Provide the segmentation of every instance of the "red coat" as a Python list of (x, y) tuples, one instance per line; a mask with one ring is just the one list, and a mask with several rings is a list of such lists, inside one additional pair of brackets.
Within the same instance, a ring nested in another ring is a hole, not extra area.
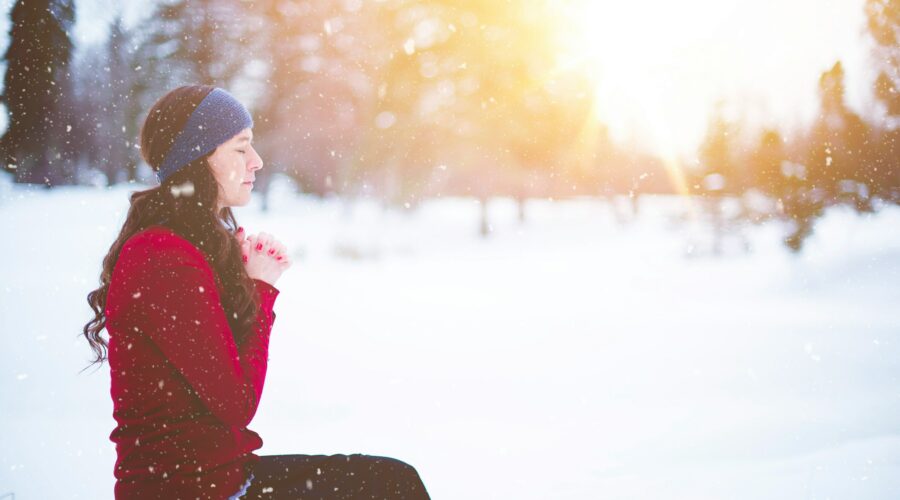
[(239, 490), (246, 477), (244, 465), (259, 458), (251, 452), (262, 447), (262, 438), (247, 428), (257, 409), (266, 376), (269, 338), (275, 315), (273, 305), (279, 291), (263, 281), (254, 280), (261, 305), (254, 330), (240, 346), (235, 343), (220, 300), (221, 284), (200, 249), (164, 226), (152, 226), (132, 236), (123, 247), (112, 274), (106, 309), (112, 396), (117, 425), (110, 436), (117, 449), (115, 498), (120, 499), (164, 498), (168, 499), (225, 498)]

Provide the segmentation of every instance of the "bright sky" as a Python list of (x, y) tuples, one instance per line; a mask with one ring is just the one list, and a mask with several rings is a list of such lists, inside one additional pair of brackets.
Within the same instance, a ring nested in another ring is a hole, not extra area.
[[(615, 140), (643, 145), (665, 155), (692, 154), (703, 135), (715, 100), (724, 98), (729, 114), (745, 116), (751, 124), (776, 125), (786, 132), (811, 121), (817, 111), (817, 82), (820, 74), (840, 58), (847, 72), (848, 98), (851, 107), (865, 113), (868, 99), (868, 50), (862, 34), (865, 26), (862, 0), (594, 0), (550, 0), (559, 2), (562, 15), (568, 11), (575, 49), (570, 52), (596, 80), (598, 118), (610, 125)], [(77, 0), (76, 39), (81, 42), (101, 40), (119, 2), (112, 0)], [(8, 14), (14, 0), (0, 0), (3, 49), (7, 44)], [(128, 21), (134, 21), (149, 3), (141, 0), (124, 1)]]
[(752, 124), (776, 125), (787, 132), (812, 120), (817, 112), (817, 79), (839, 59), (847, 70), (848, 100), (851, 106), (862, 111), (868, 98), (866, 85), (868, 49), (861, 35), (865, 27), (864, 0), (644, 0), (639, 2), (598, 0), (558, 0), (571, 16), (572, 54), (596, 79), (598, 117), (610, 125), (615, 139), (645, 145), (662, 154), (692, 153), (705, 132), (708, 118), (716, 99), (725, 99), (727, 114), (745, 117)]

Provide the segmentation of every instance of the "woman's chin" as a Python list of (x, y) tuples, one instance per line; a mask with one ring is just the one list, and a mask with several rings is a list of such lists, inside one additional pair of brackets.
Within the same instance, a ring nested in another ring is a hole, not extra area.
[(248, 190), (248, 192), (240, 194), (236, 196), (234, 202), (229, 205), (235, 207), (242, 207), (248, 205), (251, 199), (251, 196)]

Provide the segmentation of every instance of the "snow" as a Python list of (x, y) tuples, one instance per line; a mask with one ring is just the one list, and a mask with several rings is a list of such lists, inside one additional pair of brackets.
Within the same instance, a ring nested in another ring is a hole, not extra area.
[[(247, 231), (273, 233), (291, 249), (294, 265), (280, 282), (267, 383), (258, 413), (250, 427), (265, 439), (260, 454), (364, 453), (391, 456), (415, 465), (434, 499), (574, 499), (597, 498), (670, 499), (895, 499), (900, 491), (900, 318), (896, 307), (900, 293), (900, 207), (889, 207), (866, 217), (838, 208), (827, 213), (801, 255), (791, 255), (780, 242), (784, 229), (775, 222), (741, 229), (752, 250), (715, 257), (688, 250), (705, 236), (702, 224), (679, 223), (686, 202), (672, 197), (641, 197), (638, 220), (622, 226), (607, 202), (587, 200), (528, 202), (526, 223), (519, 225), (512, 201), (495, 199), (489, 206), (492, 235), (477, 238), (479, 204), (469, 199), (426, 201), (417, 209), (383, 210), (373, 201), (318, 200), (275, 190), (269, 214), (260, 212), (260, 198), (236, 212)], [(91, 352), (79, 332), (91, 316), (85, 295), (98, 283), (101, 260), (125, 217), (129, 187), (29, 189), (0, 184), (0, 226), (5, 242), (0, 277), (0, 395), (0, 495), (13, 491), (17, 498), (112, 498), (114, 448), (108, 437), (114, 425), (107, 367), (80, 372)]]

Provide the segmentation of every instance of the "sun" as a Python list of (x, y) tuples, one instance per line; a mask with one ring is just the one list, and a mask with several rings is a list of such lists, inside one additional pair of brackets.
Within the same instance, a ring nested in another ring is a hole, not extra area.
[(861, 34), (865, 29), (864, 0), (825, 2), (818, 0), (784, 0), (776, 3), (751, 0), (644, 0), (637, 2), (602, 0), (546, 0), (561, 17), (557, 46), (569, 66), (591, 76), (595, 84), (596, 116), (620, 137), (646, 147), (662, 155), (675, 153), (686, 157), (693, 156), (707, 129), (710, 116), (717, 103), (724, 103), (729, 119), (740, 121), (746, 130), (776, 127), (786, 134), (808, 126), (818, 115), (817, 81), (822, 73), (840, 59), (848, 69), (848, 97), (862, 110), (870, 90), (866, 77), (870, 52)]
[(642, 2), (611, 2), (596, 0), (556, 0), (563, 30), (559, 39), (560, 66), (567, 71), (579, 71), (589, 76), (594, 83), (593, 121), (605, 123), (614, 139), (658, 156), (665, 168), (675, 191), (685, 196), (689, 193), (682, 158), (695, 144), (696, 138), (693, 134), (706, 123), (705, 113), (694, 113), (680, 106), (685, 101), (703, 100), (702, 86), (681, 88), (673, 95), (675, 85), (683, 75), (683, 65), (695, 65), (702, 56), (703, 37), (711, 38), (709, 32), (703, 28), (695, 13), (702, 10), (709, 17), (724, 1), (716, 3), (706, 0), (684, 0), (680, 2), (649, 0)]
[(689, 81), (695, 68), (704, 66), (711, 51), (715, 51), (715, 36), (721, 20), (730, 14), (726, 0), (684, 0), (677, 2), (665, 0), (647, 0), (640, 2), (615, 2), (600, 0), (556, 0), (555, 4), (564, 20), (565, 31), (559, 39), (562, 64), (585, 73), (595, 82), (595, 118), (606, 123), (617, 138), (650, 150), (664, 158), (672, 158), (690, 149), (696, 141), (696, 132), (706, 121), (706, 113), (691, 113), (683, 104), (705, 99), (709, 85), (691, 85)]

